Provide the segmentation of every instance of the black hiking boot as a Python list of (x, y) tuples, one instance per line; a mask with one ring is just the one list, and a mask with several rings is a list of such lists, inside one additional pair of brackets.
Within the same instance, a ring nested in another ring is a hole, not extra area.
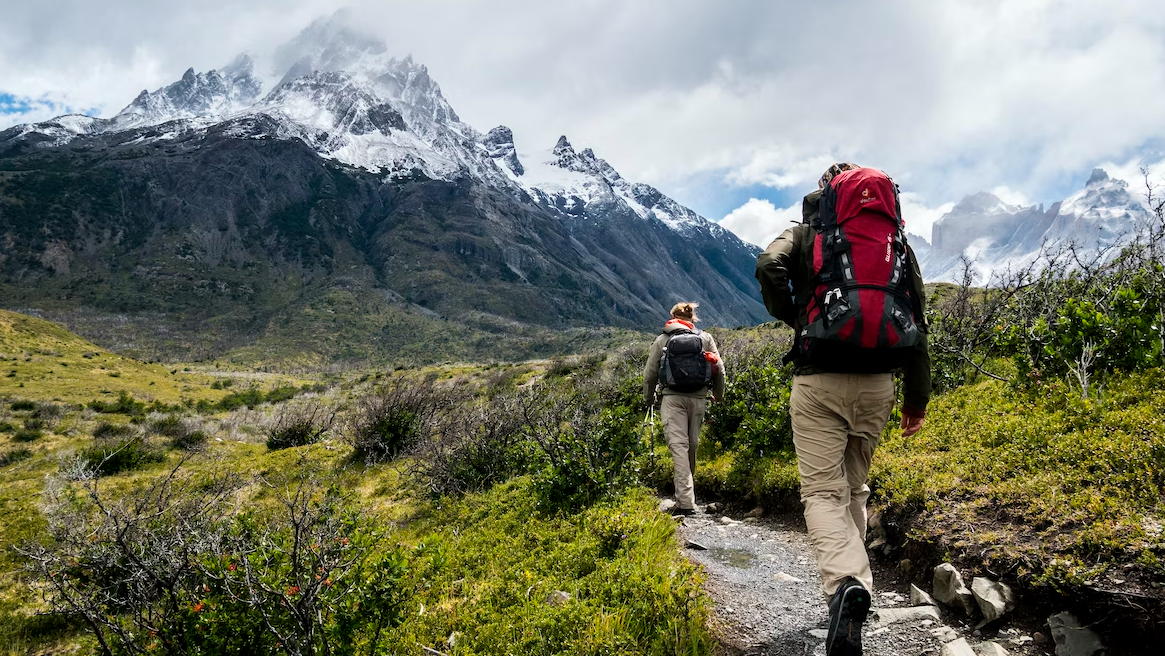
[(827, 656), (863, 656), (861, 637), (862, 627), (867, 617), (871, 604), (871, 593), (852, 577), (846, 577), (829, 602), (830, 622), (825, 646)]
[(676, 508), (672, 510), (672, 516), (690, 516), (695, 515), (700, 513), (700, 510), (697, 508)]

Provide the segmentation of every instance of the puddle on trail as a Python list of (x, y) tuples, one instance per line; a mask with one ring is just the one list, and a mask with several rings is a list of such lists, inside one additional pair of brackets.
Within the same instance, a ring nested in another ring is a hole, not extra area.
[(708, 551), (709, 555), (717, 562), (736, 568), (747, 569), (754, 565), (757, 559), (754, 553), (745, 549), (723, 548), (710, 548)]

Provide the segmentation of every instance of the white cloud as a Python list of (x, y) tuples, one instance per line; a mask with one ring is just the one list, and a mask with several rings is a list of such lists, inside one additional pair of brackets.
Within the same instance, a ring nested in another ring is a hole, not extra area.
[(1024, 193), (1013, 189), (1005, 185), (994, 187), (990, 192), (1006, 204), (1020, 206), (1029, 206), (1034, 205)]
[(929, 241), (932, 237), (932, 228), (935, 222), (954, 207), (955, 203), (950, 202), (934, 207), (930, 207), (923, 198), (914, 193), (904, 191), (900, 196), (901, 209), (907, 232), (920, 236)]
[[(591, 0), (581, 3), (498, 0), (488, 3), (439, 0), (417, 3), (352, 0), (361, 24), (386, 39), (391, 52), (424, 61), (462, 117), (482, 130), (506, 123), (522, 148), (549, 148), (561, 133), (594, 150), (628, 177), (668, 189), (698, 175), (714, 175), (728, 186), (810, 187), (823, 168), (838, 159), (885, 169), (907, 190), (938, 203), (1001, 185), (1047, 201), (1068, 177), (1102, 162), (1135, 159), (1146, 144), (1165, 138), (1165, 17), (1156, 0), (980, 0), (903, 0), (899, 2), (763, 3), (741, 0), (707, 3), (696, 0)], [(142, 90), (173, 82), (190, 65), (201, 71), (223, 65), (241, 50), (266, 51), (317, 17), (345, 4), (329, 0), (182, 1), (120, 0), (114, 3), (61, 0), (7, 4), (0, 27), (0, 91), (113, 114)]]
[(802, 222), (801, 203), (779, 210), (771, 201), (752, 198), (742, 206), (734, 210), (722, 219), (719, 224), (733, 232), (743, 240), (764, 247), (791, 225)]

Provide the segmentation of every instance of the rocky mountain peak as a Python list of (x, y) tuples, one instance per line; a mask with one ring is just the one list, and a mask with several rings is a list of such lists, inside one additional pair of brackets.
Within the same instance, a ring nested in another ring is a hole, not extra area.
[(524, 168), (518, 158), (513, 140), (512, 130), (505, 126), (497, 126), (481, 137), (479, 141), (485, 149), (487, 156), (509, 169), (514, 175), (519, 176), (524, 174)]
[(252, 62), (248, 56), (242, 54), (221, 70), (211, 70), (205, 73), (196, 73), (193, 67), (187, 69), (179, 80), (153, 92), (143, 90), (134, 101), (113, 118), (115, 128), (126, 128), (153, 124), (181, 118), (218, 117), (242, 110), (254, 103), (260, 94), (261, 85), (254, 75)]
[(1110, 178), (1106, 171), (1100, 168), (1094, 168), (1086, 184), (1086, 187), (1089, 187), (1107, 182)]

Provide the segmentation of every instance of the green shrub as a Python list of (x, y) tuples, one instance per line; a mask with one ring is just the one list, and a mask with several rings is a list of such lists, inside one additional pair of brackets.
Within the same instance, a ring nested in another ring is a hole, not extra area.
[(320, 402), (311, 402), (283, 409), (264, 430), (266, 437), (266, 444), (269, 450), (275, 450), (310, 445), (320, 440), (331, 428), (335, 420), (336, 410)]
[(45, 428), (45, 424), (44, 420), (34, 417), (30, 417), (24, 421), (24, 429), (30, 431), (40, 431)]
[(82, 466), (100, 476), (108, 476), (140, 468), (148, 464), (162, 462), (165, 456), (158, 450), (150, 445), (140, 436), (120, 438), (116, 441), (97, 444), (81, 451), (79, 456)]
[(43, 438), (43, 433), (39, 430), (32, 430), (26, 428), (17, 430), (12, 439), (17, 442), (30, 442)]
[(1075, 389), (1058, 380), (1039, 384), (1031, 390), (1018, 390), (997, 381), (964, 387), (933, 400), (924, 430), (908, 438), (889, 428), (876, 457), (871, 478), (878, 503), (898, 513), (922, 514), (927, 520), (913, 531), (921, 538), (952, 540), (952, 546), (978, 555), (984, 548), (1001, 568), (1019, 567), (1018, 574), (1031, 580), (1064, 583), (1071, 568), (1047, 569), (1051, 560), (1072, 561), (1077, 572), (1133, 560), (1154, 547), (1146, 537), (1142, 518), (1160, 513), (1160, 492), (1165, 484), (1165, 370), (1152, 370), (1134, 375), (1113, 375), (1102, 398), (1085, 401)]
[(93, 431), (93, 437), (100, 439), (120, 438), (130, 435), (133, 431), (131, 426), (123, 424), (116, 424), (105, 422), (99, 422)]
[(434, 377), (421, 381), (410, 379), (399, 379), (391, 381), (375, 393), (359, 400), (354, 415), (349, 422), (346, 440), (353, 448), (355, 458), (368, 463), (381, 462), (395, 458), (411, 447), (432, 434), (433, 421), (438, 411), (453, 404), (451, 397), (436, 388)]
[(14, 449), (10, 450), (0, 455), (0, 466), (8, 466), (31, 458), (33, 454), (31, 450), (24, 447)]
[(18, 400), (10, 404), (10, 408), (14, 411), (30, 411), (36, 409), (37, 405), (34, 401), (28, 400)]
[(132, 416), (139, 416), (144, 414), (146, 409), (146, 404), (136, 400), (126, 391), (121, 391), (116, 401), (110, 402), (95, 400), (89, 402), (88, 407), (99, 413), (110, 414), (124, 414)]
[(5, 421), (0, 421), (0, 432), (13, 432), (17, 430), (16, 426), (9, 422)]
[(775, 329), (759, 329), (755, 333), (718, 332), (717, 337), (721, 342), (720, 351), (729, 373), (724, 398), (709, 404), (706, 414), (708, 425), (704, 438), (719, 443), (720, 447), (761, 455), (766, 452), (772, 453), (792, 447), (792, 434), (788, 407), (792, 376), (791, 366), (781, 365), (781, 359), (789, 347), (789, 333)]
[(376, 653), (386, 631), (401, 623), (410, 593), (408, 552), (398, 548), (382, 548), (382, 529), (373, 518), (351, 505), (336, 488), (321, 486), (310, 463), (302, 462), (290, 474), (270, 482), (278, 495), (272, 507), (257, 507), (238, 514), (229, 496), (238, 488), (225, 479), (179, 478), (175, 472), (144, 487), (129, 489), (124, 502), (89, 478), (80, 482), (86, 493), (78, 496), (58, 485), (45, 496), (58, 519), (40, 542), (21, 546), (32, 571), (47, 590), (45, 600), (54, 611), (81, 618), (112, 653), (211, 654), (327, 653), (341, 655)]
[(194, 451), (202, 449), (208, 443), (208, 437), (205, 432), (198, 430), (187, 430), (171, 436), (169, 444), (174, 448), (190, 451)]

